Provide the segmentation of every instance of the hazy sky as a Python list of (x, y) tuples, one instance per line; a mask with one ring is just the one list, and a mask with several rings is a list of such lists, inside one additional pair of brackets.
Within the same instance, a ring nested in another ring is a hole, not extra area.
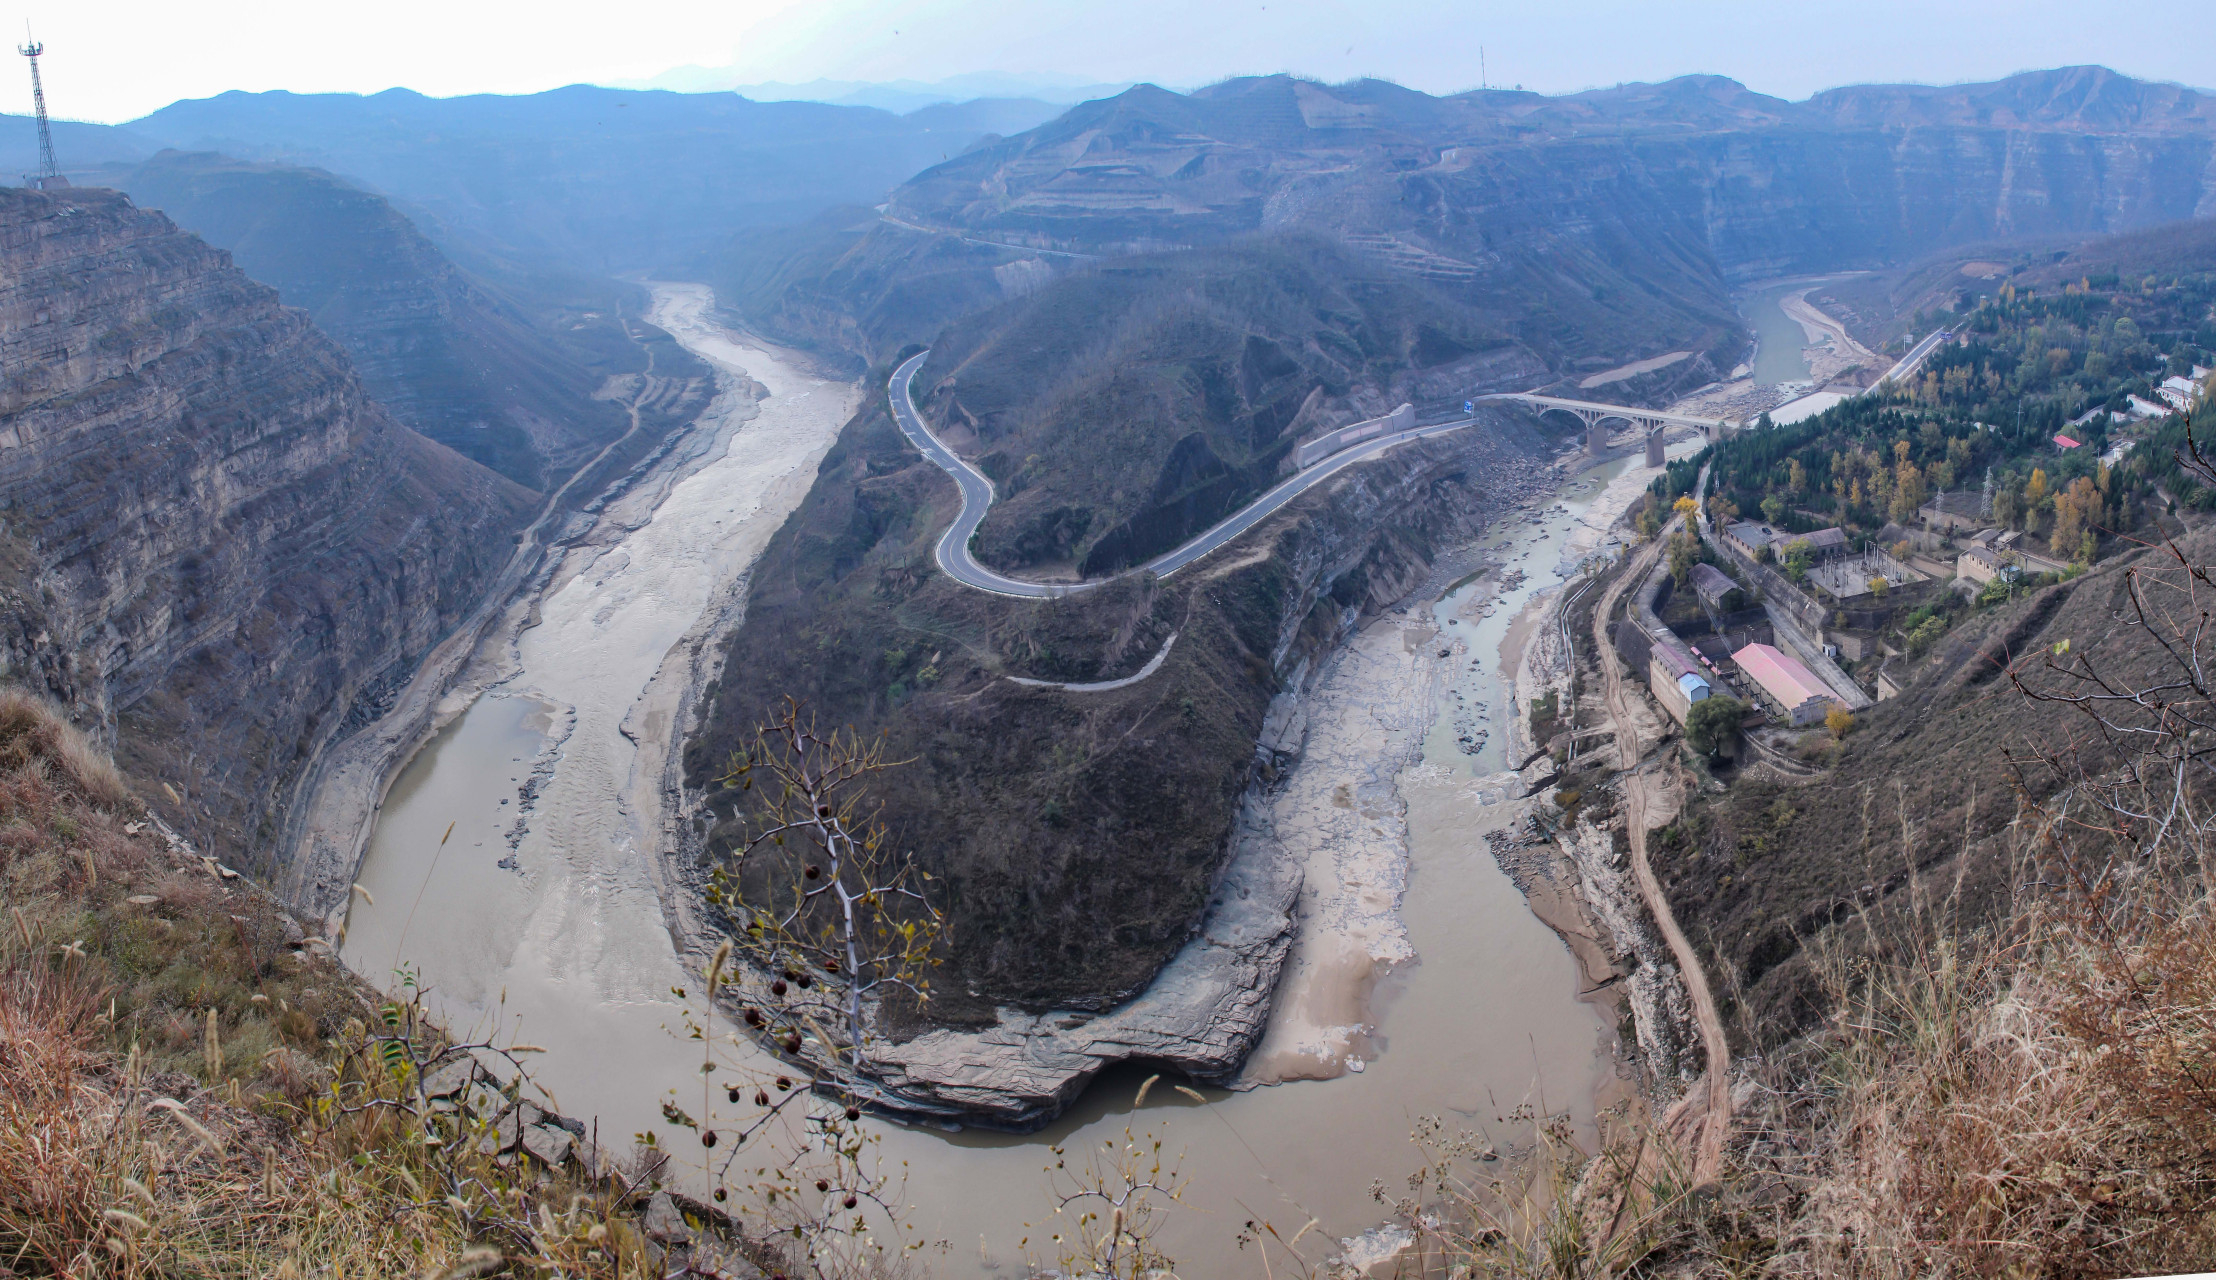
[[(2029, 68), (2096, 61), (2141, 78), (2216, 81), (2206, 57), (2216, 41), (2209, 0), (1873, 0), (1858, 3), (1631, 0), (726, 0), (633, 0), (617, 5), (561, 0), (382, 0), (375, 4), (272, 0), (0, 0), (0, 15), (18, 32), (27, 16), (49, 49), (41, 64), (56, 115), (117, 123), (175, 100), (233, 89), (372, 92), (399, 85), (436, 95), (531, 92), (570, 83), (644, 79), (676, 65), (737, 66), (744, 81), (935, 79), (984, 69), (1192, 86), (1235, 74), (1286, 70), (1332, 80), (1375, 74), (1435, 93), (1476, 86), (1482, 44), (1489, 82), (1555, 92), (1704, 71), (1732, 76), (1761, 91), (1796, 98), (1835, 84), (1898, 80), (1937, 82), (1986, 79)], [(28, 110), (27, 74), (0, 78), (0, 111)]]

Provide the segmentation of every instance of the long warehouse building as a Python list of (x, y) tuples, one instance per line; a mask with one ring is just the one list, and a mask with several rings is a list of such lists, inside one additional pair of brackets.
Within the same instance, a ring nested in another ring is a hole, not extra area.
[(1734, 653), (1733, 660), (1757, 685), (1794, 726), (1822, 722), (1831, 706), (1838, 701), (1825, 684), (1798, 659), (1770, 645), (1754, 643)]

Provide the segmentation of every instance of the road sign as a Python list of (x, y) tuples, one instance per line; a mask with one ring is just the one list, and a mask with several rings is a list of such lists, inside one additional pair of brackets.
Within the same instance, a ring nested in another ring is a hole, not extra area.
[(1462, 411), (1466, 414), (1474, 413), (1474, 400), (1465, 400)]

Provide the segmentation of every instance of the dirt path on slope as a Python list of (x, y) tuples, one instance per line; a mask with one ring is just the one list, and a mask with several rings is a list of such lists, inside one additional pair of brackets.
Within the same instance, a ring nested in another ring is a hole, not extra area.
[(1693, 1151), (1692, 1182), (1696, 1186), (1713, 1180), (1721, 1170), (1724, 1140), (1730, 1124), (1729, 1054), (1723, 1027), (1702, 965), (1678, 924), (1650, 865), (1647, 843), (1650, 816), (1666, 819), (1665, 808), (1674, 809), (1668, 786), (1639, 763), (1641, 748), (1620, 660), (1606, 634), (1608, 618), (1623, 592), (1643, 577), (1658, 556), (1669, 532), (1681, 526), (1682, 516), (1636, 554), (1624, 573), (1603, 593), (1594, 613), (1593, 634), (1604, 675), (1606, 703), (1616, 726), (1634, 876), (1647, 907), (1681, 971), (1692, 1005), (1706, 1060), (1703, 1082), (1665, 1115), (1662, 1122)]

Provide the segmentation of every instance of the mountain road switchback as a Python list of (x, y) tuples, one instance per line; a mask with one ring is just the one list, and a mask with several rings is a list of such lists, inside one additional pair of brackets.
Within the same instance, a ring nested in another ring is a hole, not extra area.
[[(911, 397), (912, 381), (930, 353), (926, 349), (899, 365), (889, 380), (890, 401), (900, 429), (915, 447), (956, 481), (963, 499), (961, 510), (937, 543), (936, 560), (943, 572), (964, 585), (1009, 597), (1048, 598), (1090, 591), (1113, 578), (1079, 582), (1043, 583), (1011, 578), (978, 564), (969, 546), (996, 494), (990, 480), (957, 455), (932, 432)], [(1477, 423), (1474, 417), (1415, 427), (1378, 438), (1334, 456), (1284, 480), (1237, 511), (1184, 544), (1127, 572), (1146, 571), (1163, 578), (1228, 544), (1303, 493), (1346, 468), (1377, 457), (1402, 443), (1448, 433)]]

